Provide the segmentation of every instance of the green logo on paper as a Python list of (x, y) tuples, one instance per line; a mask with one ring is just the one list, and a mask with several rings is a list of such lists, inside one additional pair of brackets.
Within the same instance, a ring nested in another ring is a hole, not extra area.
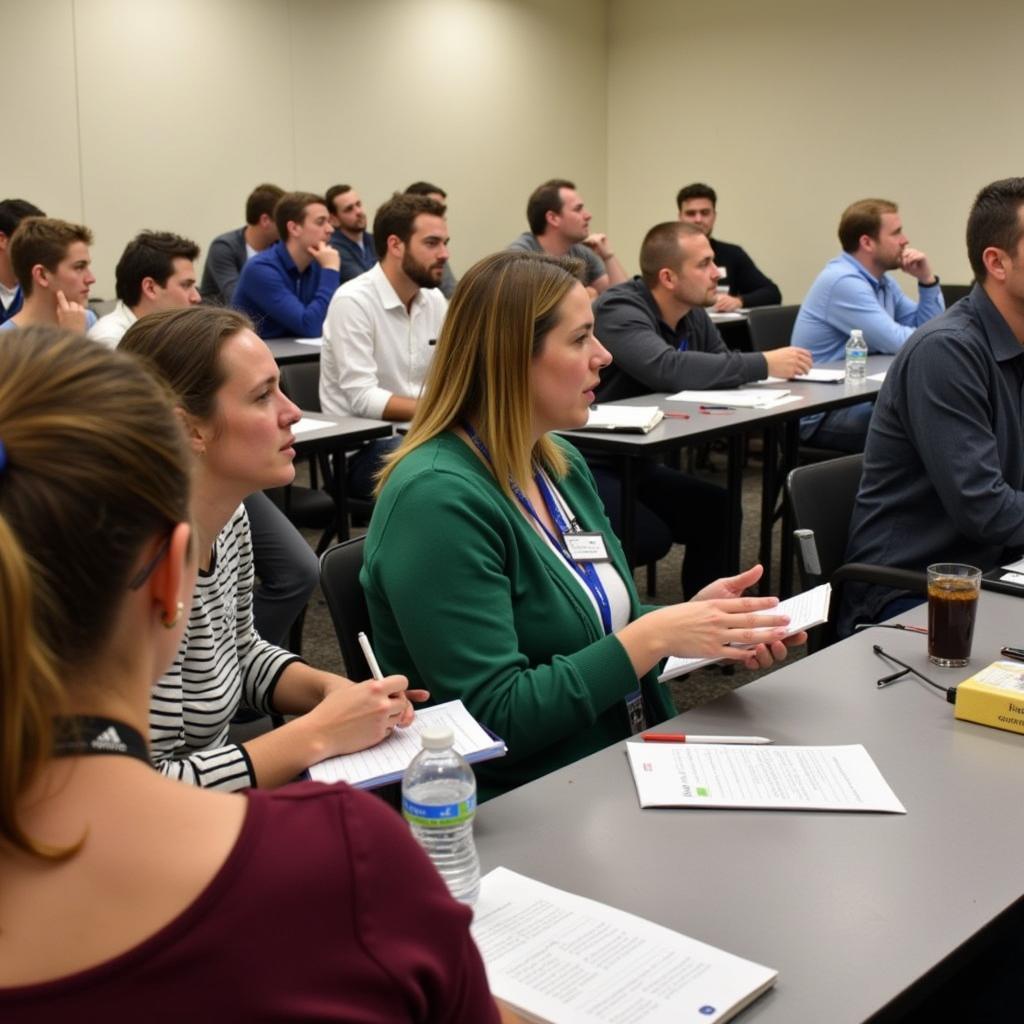
[(698, 796), (704, 797), (709, 796), (709, 792), (708, 788), (704, 787), (697, 787), (696, 791)]

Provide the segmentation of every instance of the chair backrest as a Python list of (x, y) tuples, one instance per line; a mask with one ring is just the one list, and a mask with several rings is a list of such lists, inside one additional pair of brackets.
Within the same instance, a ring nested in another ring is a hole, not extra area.
[(754, 307), (749, 311), (748, 324), (751, 344), (754, 351), (762, 352), (789, 346), (794, 324), (800, 309), (800, 305)]
[(957, 301), (969, 294), (972, 288), (971, 284), (952, 284), (940, 283), (940, 289), (943, 296), (945, 305), (947, 308)]
[(282, 390), (302, 411), (320, 413), (321, 409), (319, 393), (319, 383), (320, 369), (318, 360), (286, 364), (280, 367)]
[[(797, 529), (811, 529), (814, 534), (823, 579), (828, 580), (837, 569), (843, 565), (852, 513), (862, 474), (863, 455), (857, 454), (798, 467), (790, 472), (787, 481), (788, 498), (793, 514), (794, 524)], [(801, 573), (807, 578), (801, 562)]]
[(370, 634), (369, 615), (364, 593), (359, 580), (365, 537), (361, 536), (332, 546), (320, 558), (320, 576), (321, 586), (335, 630), (341, 653), (349, 678), (357, 681), (371, 678), (371, 672), (357, 640), (360, 631)]

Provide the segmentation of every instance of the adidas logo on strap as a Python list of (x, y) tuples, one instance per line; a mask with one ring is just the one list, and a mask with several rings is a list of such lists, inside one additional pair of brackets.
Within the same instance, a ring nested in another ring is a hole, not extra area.
[(114, 727), (110, 726), (91, 741), (90, 746), (93, 750), (107, 751), (111, 751), (123, 753), (127, 751), (128, 747), (122, 740)]

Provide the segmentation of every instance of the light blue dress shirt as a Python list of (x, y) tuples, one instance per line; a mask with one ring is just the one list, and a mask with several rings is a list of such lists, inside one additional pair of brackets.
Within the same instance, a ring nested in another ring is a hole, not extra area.
[(811, 287), (802, 305), (793, 329), (791, 344), (811, 350), (815, 364), (838, 361), (844, 358), (846, 342), (852, 329), (861, 329), (870, 353), (894, 354), (918, 327), (942, 312), (945, 307), (939, 284), (920, 288), (920, 300), (916, 303), (907, 298), (891, 276), (884, 273), (879, 280), (872, 275), (850, 254), (844, 253), (829, 261)]

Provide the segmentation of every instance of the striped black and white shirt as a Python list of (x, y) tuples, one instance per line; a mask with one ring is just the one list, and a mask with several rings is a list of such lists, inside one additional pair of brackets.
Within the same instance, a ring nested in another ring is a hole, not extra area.
[(252, 610), (254, 573), (249, 522), (243, 506), (239, 507), (217, 537), (209, 571), (200, 571), (181, 645), (173, 665), (157, 683), (151, 699), (149, 720), (151, 753), (155, 766), (167, 776), (205, 787), (232, 791), (256, 785), (253, 767), (243, 747), (227, 741), (229, 723), (241, 705), (269, 714), (273, 690), (282, 671), (298, 657), (261, 639), (254, 628)]

